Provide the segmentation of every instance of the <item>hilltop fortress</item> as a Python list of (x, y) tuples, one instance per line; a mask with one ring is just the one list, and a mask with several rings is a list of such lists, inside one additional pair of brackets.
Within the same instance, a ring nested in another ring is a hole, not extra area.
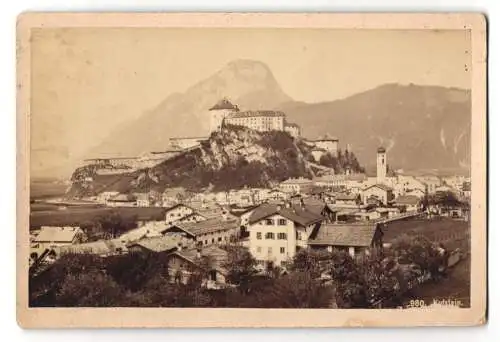
[[(285, 113), (281, 111), (269, 110), (253, 110), (241, 111), (238, 106), (230, 102), (227, 98), (223, 98), (207, 110), (207, 114), (209, 122), (209, 133), (205, 136), (177, 137), (173, 137), (169, 139), (170, 145), (163, 151), (147, 152), (139, 156), (110, 156), (94, 158), (84, 160), (84, 165), (98, 165), (97, 174), (117, 174), (131, 172), (144, 168), (150, 168), (174, 157), (200, 147), (202, 142), (208, 140), (210, 135), (215, 132), (219, 132), (223, 127), (231, 125), (244, 127), (261, 132), (276, 131), (285, 131), (295, 138), (301, 138), (301, 130), (298, 124), (287, 122)], [(314, 157), (317, 161), (325, 152), (336, 153), (338, 149), (338, 138), (326, 135), (314, 140), (301, 139), (308, 145), (315, 148), (313, 153)]]

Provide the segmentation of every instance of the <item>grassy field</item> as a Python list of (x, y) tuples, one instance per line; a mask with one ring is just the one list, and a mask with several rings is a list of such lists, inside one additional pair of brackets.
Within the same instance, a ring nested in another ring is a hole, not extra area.
[(411, 236), (420, 235), (424, 236), (433, 241), (440, 242), (449, 250), (460, 248), (467, 257), (452, 268), (448, 270), (445, 277), (437, 282), (428, 282), (412, 290), (408, 300), (422, 300), (427, 304), (431, 304), (434, 299), (439, 300), (444, 300), (448, 299), (461, 301), (463, 307), (470, 307), (470, 229), (469, 222), (460, 221), (449, 219), (436, 219), (432, 220), (414, 220), (394, 222), (384, 229), (384, 242), (390, 242), (395, 240), (399, 235), (406, 234)]
[(416, 236), (421, 235), (433, 241), (443, 243), (446, 248), (450, 250), (457, 248), (463, 249), (464, 251), (468, 249), (469, 241), (470, 223), (468, 222), (444, 218), (439, 218), (437, 219), (415, 219), (403, 221), (398, 221), (390, 223), (387, 227), (383, 229), (384, 235), (384, 242), (391, 242), (400, 236), (406, 234), (412, 236)]
[(116, 212), (125, 219), (130, 218), (136, 218), (139, 220), (164, 220), (165, 208), (149, 207), (129, 207), (118, 208), (102, 207), (98, 208), (76, 207), (71, 207), (64, 210), (49, 210), (31, 211), (30, 216), (30, 230), (37, 229), (42, 226), (80, 225), (85, 222), (91, 221), (95, 218)]
[(43, 182), (40, 181), (36, 182), (32, 182), (30, 185), (30, 199), (39, 199), (55, 197), (63, 196), (66, 191), (68, 186), (64, 184), (48, 182)]

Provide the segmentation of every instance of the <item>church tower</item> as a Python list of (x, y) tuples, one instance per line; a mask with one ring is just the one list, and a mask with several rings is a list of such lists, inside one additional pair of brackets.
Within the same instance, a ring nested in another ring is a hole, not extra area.
[(386, 151), (384, 147), (379, 147), (377, 150), (377, 183), (384, 183), (386, 179), (387, 169), (387, 160)]

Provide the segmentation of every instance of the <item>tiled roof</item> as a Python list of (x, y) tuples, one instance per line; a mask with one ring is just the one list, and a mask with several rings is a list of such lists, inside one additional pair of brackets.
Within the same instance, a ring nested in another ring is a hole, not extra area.
[[(224, 265), (228, 259), (228, 252), (214, 245), (212, 245), (202, 248), (200, 254), (203, 257), (208, 257), (213, 264), (211, 266), (215, 269), (223, 273), (226, 273), (226, 268), (225, 270)], [(174, 253), (191, 262), (195, 264), (198, 257), (198, 251), (195, 247), (194, 249), (184, 249), (177, 251)]]
[(254, 223), (262, 220), (272, 215), (277, 214), (282, 216), (303, 226), (307, 226), (313, 223), (321, 221), (325, 218), (324, 217), (299, 206), (294, 206), (291, 208), (287, 208), (283, 206), (279, 206), (271, 204), (263, 204), (256, 209), (251, 215), (249, 219), (249, 223)]
[(130, 194), (119, 194), (109, 199), (109, 201), (122, 202), (131, 202), (136, 201), (136, 197)]
[(219, 101), (213, 106), (208, 110), (215, 110), (228, 109), (231, 110), (237, 110), (238, 108), (237, 106), (232, 104), (229, 100), (224, 98)]
[(376, 187), (377, 187), (383, 190), (387, 191), (391, 191), (394, 190), (390, 187), (384, 184), (376, 184), (372, 185), (364, 189), (363, 191), (365, 191), (371, 188)]
[(83, 231), (78, 227), (70, 227), (68, 226), (64, 227), (42, 226), (40, 232), (36, 237), (34, 241), (37, 242), (66, 242), (71, 243), (74, 239), (77, 234)]
[(376, 231), (377, 226), (373, 224), (365, 224), (361, 225), (355, 224), (348, 224), (344, 225), (334, 224), (326, 224), (321, 226), (314, 236), (308, 241), (308, 244), (313, 245), (347, 246), (354, 246), (367, 247), (371, 246), (372, 241)]
[(219, 218), (211, 218), (204, 221), (196, 222), (177, 222), (172, 225), (177, 227), (195, 236), (223, 230), (225, 231), (237, 228), (239, 224), (239, 220), (222, 220)]
[(379, 147), (377, 150), (378, 153), (382, 153), (386, 152), (386, 149), (383, 147)]
[(318, 215), (321, 215), (326, 206), (326, 205), (323, 201), (312, 198), (306, 198), (308, 199), (304, 199), (304, 203), (306, 210), (307, 210)]
[(128, 250), (125, 245), (120, 239), (114, 239), (110, 240), (100, 240), (86, 243), (63, 246), (59, 247), (59, 252), (62, 253), (82, 254), (87, 253), (101, 255), (115, 253), (119, 249), (124, 252)]
[(412, 195), (402, 195), (404, 196), (400, 196), (395, 200), (396, 204), (411, 205), (415, 205), (419, 203), (420, 201), (419, 197)]
[(342, 194), (338, 194), (335, 198), (337, 200), (355, 200), (357, 199), (357, 195), (353, 194), (346, 194), (340, 193)]
[(281, 184), (308, 184), (312, 183), (312, 181), (311, 179), (303, 178), (291, 178), (282, 182)]
[(171, 250), (178, 247), (180, 240), (171, 236), (160, 236), (162, 237), (157, 237), (145, 238), (132, 243), (128, 247), (136, 246), (137, 245), (154, 252), (162, 252)]
[(228, 118), (230, 119), (235, 118), (257, 117), (284, 117), (285, 115), (284, 113), (280, 111), (264, 110), (257, 110), (255, 111), (244, 111), (236, 113), (231, 114)]
[(288, 127), (293, 127), (300, 128), (300, 126), (298, 124), (294, 123), (288, 123), (288, 121), (285, 125), (285, 127), (290, 126)]

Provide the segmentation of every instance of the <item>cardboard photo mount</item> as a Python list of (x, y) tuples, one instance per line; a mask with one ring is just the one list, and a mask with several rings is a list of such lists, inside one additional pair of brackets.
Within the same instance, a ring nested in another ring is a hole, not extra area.
[[(329, 13), (234, 13), (23, 13), (18, 17), (17, 26), (17, 252), (17, 321), (22, 328), (147, 327), (188, 327), (193, 328), (216, 327), (397, 327), (420, 326), (468, 326), (486, 324), (487, 292), (486, 280), (487, 276), (487, 230), (486, 107), (486, 18), (478, 13)], [(293, 28), (381, 30), (463, 30), (471, 34), (471, 93), (472, 97), (471, 136), (471, 307), (456, 309), (311, 309), (235, 309), (213, 308), (28, 308), (29, 213), (30, 155), (30, 101), (31, 53), (30, 46), (31, 30), (38, 28), (77, 28), (85, 28), (176, 28)]]

